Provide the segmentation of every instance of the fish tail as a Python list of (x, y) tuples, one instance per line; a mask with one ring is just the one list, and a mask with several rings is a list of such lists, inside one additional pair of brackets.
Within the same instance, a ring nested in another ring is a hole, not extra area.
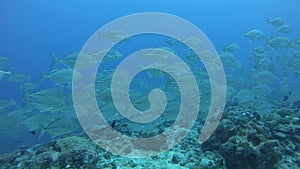
[(101, 32), (99, 32), (99, 38), (100, 40), (106, 37), (106, 34)]
[(22, 91), (24, 92), (22, 100), (25, 102), (29, 103), (31, 101), (30, 98), (30, 93), (28, 91), (24, 90)]
[(12, 67), (7, 71), (7, 75), (12, 75), (13, 73), (13, 67)]
[(139, 52), (139, 56), (137, 60), (137, 65), (138, 63), (139, 68), (143, 68), (144, 67), (142, 63), (141, 64), (141, 59), (144, 58), (147, 52), (141, 50), (137, 51)]
[(39, 81), (40, 82), (47, 78), (47, 75), (41, 71), (39, 71), (41, 77)]
[(146, 51), (142, 50), (140, 50), (139, 53), (140, 57), (144, 57), (147, 53)]
[(10, 77), (13, 75), (12, 71), (13, 73), (13, 68), (11, 68), (7, 71), (2, 71), (4, 72), (0, 73), (0, 80), (6, 75)]
[(246, 30), (243, 30), (243, 34), (245, 38), (246, 37), (247, 39), (247, 34), (246, 36), (247, 32)]
[(267, 18), (266, 21), (267, 24), (271, 24), (272, 18)]
[(269, 43), (269, 39), (265, 38), (261, 41), (263, 41), (264, 50), (266, 48), (264, 47), (270, 46)]
[(52, 68), (53, 70), (53, 66), (54, 67), (59, 63), (59, 59), (56, 57), (54, 53), (51, 53), (50, 55), (52, 59), (51, 69)]

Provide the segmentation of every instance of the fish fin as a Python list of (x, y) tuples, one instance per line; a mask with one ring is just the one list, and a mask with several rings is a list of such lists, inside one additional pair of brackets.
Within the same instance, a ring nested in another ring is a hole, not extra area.
[(39, 79), (39, 83), (46, 79), (47, 77), (47, 75), (41, 71), (39, 71), (41, 78)]
[(42, 137), (43, 137), (46, 132), (46, 130), (45, 129), (41, 129), (37, 138), (37, 141), (40, 141)]

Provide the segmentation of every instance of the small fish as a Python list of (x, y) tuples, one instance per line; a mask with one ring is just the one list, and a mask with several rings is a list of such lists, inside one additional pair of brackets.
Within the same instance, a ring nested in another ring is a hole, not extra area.
[(234, 69), (234, 70), (243, 68), (243, 65), (240, 61), (236, 60), (235, 60), (232, 65), (232, 66)]
[(47, 114), (38, 113), (38, 114), (33, 115), (19, 122), (17, 122), (19, 123), (17, 124), (24, 125), (31, 131), (35, 131), (39, 129), (39, 127), (41, 127), (44, 122), (51, 121), (56, 119), (55, 116), (50, 116)]
[(264, 70), (264, 71), (259, 72), (255, 74), (254, 75), (254, 81), (258, 84), (267, 84), (273, 82), (275, 82), (277, 78), (276, 77), (272, 72)]
[(298, 58), (292, 58), (287, 60), (286, 59), (285, 65), (288, 67), (292, 67), (300, 61)]
[(49, 79), (50, 79), (57, 84), (62, 85), (66, 84), (70, 84), (72, 83), (73, 71), (67, 68), (63, 69), (58, 69), (52, 70), (49, 74), (45, 74), (41, 73), (42, 75), (41, 81), (48, 78)]
[(34, 90), (37, 86), (37, 84), (28, 82), (22, 84), (18, 87), (21, 89), (25, 91), (26, 92), (28, 92)]
[(223, 53), (219, 53), (221, 54), (219, 55), (221, 59), (223, 64), (227, 66), (232, 65), (230, 64), (234, 63), (235, 59), (235, 57), (232, 53), (228, 52), (221, 52)]
[(254, 102), (253, 106), (256, 113), (257, 114), (264, 114), (271, 113), (273, 109), (271, 105), (268, 101), (266, 101), (265, 97), (261, 97), (260, 99), (259, 97), (255, 99), (258, 100)]
[(237, 102), (239, 104), (246, 105), (244, 104), (248, 105), (253, 103), (254, 101), (254, 95), (252, 91), (248, 89), (241, 89), (241, 90), (237, 92), (237, 93), (233, 98), (234, 102)]
[(106, 38), (110, 40), (112, 43), (116, 43), (122, 41), (129, 41), (129, 37), (128, 33), (122, 30), (112, 30), (112, 31), (105, 33), (100, 33), (100, 39), (102, 38)]
[[(159, 48), (155, 48), (145, 52), (141, 52), (140, 54), (140, 58), (148, 58), (154, 61), (154, 62), (158, 62), (163, 64), (168, 65), (169, 61), (167, 64), (166, 61), (168, 61), (174, 58), (173, 55), (176, 55), (176, 53), (173, 49), (166, 47), (163, 47)], [(143, 66), (143, 64), (140, 60), (138, 61), (141, 66)]]
[(184, 43), (191, 47), (195, 50), (197, 50), (201, 49), (201, 48), (203, 44), (201, 40), (202, 39), (200, 39), (197, 37), (192, 36), (190, 37), (189, 37), (186, 39), (182, 41)]
[(94, 66), (98, 66), (97, 65), (99, 62), (99, 57), (103, 57), (105, 53), (103, 53), (103, 56), (99, 56), (96, 54), (90, 54), (84, 53), (80, 53), (81, 58), (81, 62), (77, 62), (78, 69), (83, 70), (88, 69)]
[(224, 51), (233, 53), (237, 53), (239, 51), (239, 47), (236, 43), (232, 43), (230, 44), (224, 48)]
[(281, 36), (276, 36), (267, 41), (267, 44), (276, 49), (277, 48), (285, 48), (289, 47), (290, 43), (290, 40), (288, 38)]
[(10, 82), (22, 82), (29, 81), (30, 77), (29, 75), (21, 74), (13, 74), (15, 73), (11, 74), (11, 76), (10, 76), (6, 79)]
[(271, 53), (273, 50), (272, 46), (271, 46), (267, 44), (265, 44), (264, 47), (265, 53)]
[(105, 62), (114, 62), (119, 61), (123, 58), (123, 54), (120, 52), (116, 50), (112, 49), (104, 56), (104, 57), (102, 61)]
[(282, 25), (278, 27), (277, 26), (277, 31), (281, 33), (285, 33), (285, 34), (289, 33), (293, 31), (292, 27), (289, 25), (286, 24)]
[(201, 60), (211, 61), (214, 56), (214, 53), (212, 51), (208, 50), (201, 50), (203, 51), (199, 52), (199, 57), (200, 55)]
[(252, 88), (251, 89), (252, 92), (256, 95), (261, 97), (270, 95), (272, 91), (268, 85), (264, 84), (260, 84), (260, 85), (255, 86)]
[(29, 97), (34, 100), (37, 100), (44, 97), (56, 97), (61, 99), (65, 99), (69, 98), (67, 96), (62, 89), (58, 88), (46, 88), (48, 89), (43, 89), (33, 93), (29, 94), (25, 97)]
[(152, 78), (156, 77), (156, 78), (160, 77), (164, 77), (164, 73), (162, 71), (156, 70), (150, 70), (152, 71), (148, 71), (146, 72), (149, 77)]
[(103, 50), (95, 52), (90, 54), (90, 57), (91, 55), (93, 59), (89, 59), (93, 62), (96, 63), (101, 60), (102, 63), (117, 62), (121, 61), (124, 57), (124, 56), (120, 51), (113, 49), (103, 49)]
[(265, 57), (261, 58), (258, 62), (257, 67), (261, 69), (262, 70), (267, 70), (271, 69), (271, 68), (273, 64), (271, 60), (267, 57)]
[(253, 30), (250, 30), (244, 34), (247, 38), (253, 41), (256, 41), (264, 39), (265, 36), (263, 32), (259, 30), (255, 29), (251, 29)]
[(52, 66), (51, 66), (52, 68), (59, 64), (62, 64), (66, 66), (67, 68), (72, 69), (74, 68), (76, 61), (79, 55), (79, 53), (77, 52), (72, 52), (66, 55), (62, 58), (58, 58), (53, 54), (51, 54), (51, 56), (53, 60)]
[(30, 112), (28, 112), (22, 108), (20, 109), (16, 109), (12, 111), (11, 111), (7, 114), (7, 118), (8, 117), (17, 121), (18, 122), (24, 120), (30, 116)]
[[(71, 119), (64, 118), (62, 119), (56, 120), (44, 127), (43, 130), (44, 130), (50, 135), (52, 139), (75, 132), (76, 131), (79, 129), (80, 129), (80, 125), (78, 123)], [(42, 137), (41, 135), (38, 139)]]
[(56, 112), (64, 110), (67, 106), (66, 102), (64, 101), (67, 101), (60, 98), (49, 96), (45, 96), (47, 97), (42, 97), (33, 99), (29, 98), (29, 103), (34, 107), (41, 112)]
[(5, 109), (13, 106), (17, 104), (16, 103), (13, 99), (9, 100), (0, 100), (0, 110), (3, 111)]
[(254, 53), (257, 55), (259, 55), (265, 53), (265, 50), (263, 46), (257, 46), (253, 48)]
[(40, 140), (45, 133), (47, 133), (53, 138), (55, 138), (75, 131), (79, 129), (80, 127), (78, 123), (71, 119), (69, 119), (63, 116), (59, 113), (54, 114), (54, 113), (48, 113), (43, 114), (39, 113), (32, 116), (18, 123), (19, 124), (24, 125), (34, 134), (38, 133), (37, 141), (38, 140)]
[(283, 18), (279, 17), (274, 17), (276, 18), (269, 19), (267, 22), (277, 27), (283, 25), (284, 25), (284, 21)]
[(90, 55), (94, 57), (96, 59), (103, 59), (105, 55), (105, 54), (109, 52), (109, 50), (113, 50), (111, 49), (103, 49), (103, 50), (95, 52), (96, 53), (91, 53)]

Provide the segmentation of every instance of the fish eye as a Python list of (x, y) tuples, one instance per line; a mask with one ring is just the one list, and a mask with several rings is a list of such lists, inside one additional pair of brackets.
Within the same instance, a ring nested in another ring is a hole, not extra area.
[(129, 37), (123, 37), (125, 38), (122, 40), (127, 41), (129, 40)]

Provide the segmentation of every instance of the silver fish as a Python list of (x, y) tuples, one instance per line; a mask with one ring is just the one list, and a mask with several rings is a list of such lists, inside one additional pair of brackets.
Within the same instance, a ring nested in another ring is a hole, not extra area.
[(264, 39), (265, 36), (263, 32), (259, 30), (255, 29), (251, 29), (253, 30), (250, 30), (244, 34), (246, 37), (253, 41), (256, 41)]
[(232, 43), (230, 44), (224, 48), (224, 51), (229, 52), (235, 53), (239, 51), (239, 47), (236, 43)]
[(286, 24), (282, 25), (278, 27), (277, 26), (277, 31), (281, 33), (285, 33), (285, 34), (289, 33), (293, 31), (292, 27), (289, 25)]
[(267, 20), (267, 22), (277, 27), (278, 26), (280, 26), (284, 24), (284, 22), (283, 18), (279, 17), (277, 17)]
[(267, 41), (267, 44), (276, 49), (277, 48), (285, 48), (289, 47), (291, 41), (287, 38), (282, 36), (276, 36)]

